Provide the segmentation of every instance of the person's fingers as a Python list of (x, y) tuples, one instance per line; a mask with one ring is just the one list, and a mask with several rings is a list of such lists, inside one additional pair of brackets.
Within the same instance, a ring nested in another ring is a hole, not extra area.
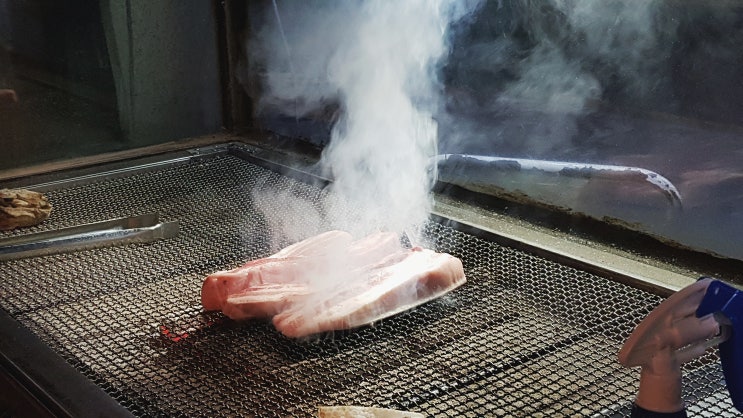
[(704, 342), (706, 341), (700, 341), (698, 342), (687, 346), (680, 350), (676, 352), (676, 359), (679, 364), (683, 364), (703, 355), (710, 346)]
[(674, 322), (672, 327), (668, 331), (668, 343), (675, 349), (681, 348), (685, 346), (696, 342), (703, 341), (716, 335), (719, 331), (719, 325), (712, 314), (701, 318), (693, 316), (689, 316)]
[(684, 318), (694, 315), (705, 294), (707, 289), (712, 281), (709, 277), (698, 281), (678, 293), (679, 297), (683, 295), (683, 299), (678, 302), (673, 308), (673, 318)]

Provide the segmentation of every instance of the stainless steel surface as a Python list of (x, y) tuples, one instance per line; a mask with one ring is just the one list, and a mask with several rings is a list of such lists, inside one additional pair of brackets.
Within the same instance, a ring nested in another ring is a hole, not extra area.
[(166, 238), (172, 238), (178, 234), (178, 221), (159, 223), (157, 213), (148, 214), (104, 221), (55, 230), (0, 239), (0, 261), (78, 251), (106, 246), (136, 243), (144, 243)]
[[(580, 189), (591, 181), (604, 180), (622, 185), (634, 185), (639, 188), (647, 188), (644, 195), (646, 199), (654, 193), (662, 195), (668, 204), (678, 208), (682, 207), (682, 197), (676, 187), (668, 179), (653, 171), (638, 167), (575, 162), (552, 161), (466, 154), (439, 154), (434, 158), (438, 171), (439, 180), (477, 191), (500, 190), (510, 193), (518, 192), (543, 203), (557, 205), (566, 203), (553, 196), (546, 198), (540, 194), (555, 195), (564, 194), (571, 188)], [(531, 190), (543, 185), (544, 191)], [(533, 191), (537, 192), (532, 196)]]
[[(360, 405), (412, 410), (439, 417), (520, 416), (627, 416), (640, 373), (619, 367), (615, 354), (633, 328), (662, 298), (606, 277), (546, 259), (528, 251), (499, 244), (492, 234), (470, 230), (464, 232), (442, 218), (427, 224), (424, 232), (430, 246), (462, 258), (469, 281), (450, 295), (371, 326), (305, 341), (285, 339), (266, 321), (232, 322), (218, 313), (201, 312), (199, 294), (204, 275), (264, 256), (289, 241), (270, 232), (276, 223), (310, 227), (305, 211), (286, 206), (283, 195), (297, 196), (309, 208), (319, 209), (328, 191), (242, 158), (250, 153), (223, 153), (201, 157), (191, 162), (110, 179), (100, 178), (47, 191), (56, 213), (37, 232), (140, 213), (158, 212), (164, 222), (178, 221), (182, 232), (172, 239), (0, 262), (0, 307), (37, 334), (49, 346), (137, 416), (313, 416), (318, 405)], [(691, 416), (737, 416), (727, 397), (715, 351), (685, 366), (685, 397)]]

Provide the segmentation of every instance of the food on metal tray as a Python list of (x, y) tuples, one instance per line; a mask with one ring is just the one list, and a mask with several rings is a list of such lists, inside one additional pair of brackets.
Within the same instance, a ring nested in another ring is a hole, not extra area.
[(52, 208), (46, 197), (40, 193), (22, 189), (0, 189), (0, 230), (8, 230), (20, 227), (32, 226), (40, 223), (49, 218)]
[(288, 337), (301, 337), (327, 331), (355, 328), (404, 311), (443, 295), (466, 281), (461, 261), (451, 255), (417, 247), (408, 249), (401, 246), (399, 236), (390, 232), (378, 233), (353, 241), (351, 235), (342, 231), (329, 231), (288, 247), (269, 257), (252, 261), (233, 270), (214, 273), (206, 278), (202, 287), (202, 306), (207, 310), (219, 310), (232, 319), (273, 318), (274, 326)]
[(351, 406), (322, 406), (318, 408), (318, 418), (422, 418), (425, 416), (419, 413), (401, 411), (392, 409), (371, 407)]

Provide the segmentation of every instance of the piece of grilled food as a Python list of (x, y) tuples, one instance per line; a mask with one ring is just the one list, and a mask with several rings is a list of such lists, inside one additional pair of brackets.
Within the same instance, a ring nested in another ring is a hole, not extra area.
[(22, 189), (0, 189), (0, 230), (9, 230), (20, 227), (24, 227), (36, 225), (49, 218), (52, 210), (52, 206), (44, 195), (40, 193)]

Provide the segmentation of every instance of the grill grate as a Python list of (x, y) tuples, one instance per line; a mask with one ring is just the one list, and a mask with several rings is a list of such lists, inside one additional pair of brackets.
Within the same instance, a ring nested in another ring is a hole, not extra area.
[[(637, 385), (638, 371), (620, 368), (615, 354), (632, 329), (661, 300), (657, 296), (432, 222), (423, 231), (437, 249), (462, 258), (469, 281), (450, 295), (368, 327), (302, 342), (285, 339), (266, 322), (233, 323), (219, 314), (201, 312), (199, 294), (203, 275), (272, 253), (271, 222), (305, 222), (300, 213), (283, 209), (281, 199), (254, 200), (252, 191), (290, 191), (318, 210), (326, 192), (227, 153), (191, 163), (52, 191), (47, 194), (55, 208), (52, 219), (34, 230), (49, 229), (156, 211), (163, 221), (179, 220), (181, 232), (175, 239), (3, 262), (0, 280), (0, 306), (137, 416), (312, 416), (318, 405), (363, 405), (405, 409), (433, 416), (467, 417), (488, 416), (626, 416)], [(691, 416), (736, 416), (722, 382), (722, 376), (714, 351), (686, 366), (685, 395)], [(256, 211), (256, 204), (275, 209), (267, 211), (282, 219), (266, 219)]]

